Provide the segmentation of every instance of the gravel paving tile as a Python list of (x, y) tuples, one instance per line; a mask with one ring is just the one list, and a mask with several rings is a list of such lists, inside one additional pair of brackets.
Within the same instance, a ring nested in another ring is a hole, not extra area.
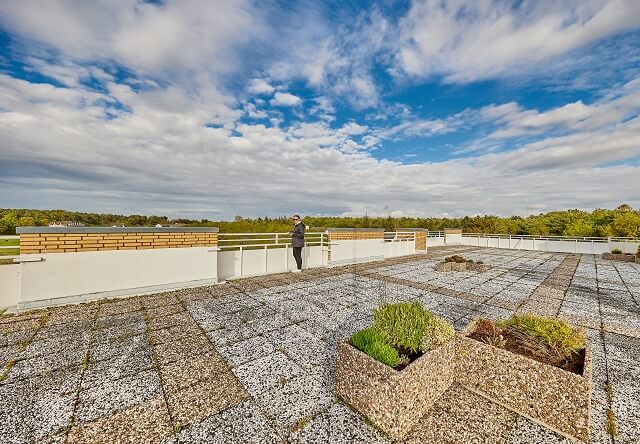
[(180, 443), (189, 444), (241, 444), (275, 444), (283, 442), (271, 426), (268, 420), (252, 401), (245, 401), (237, 406), (223, 411), (187, 428), (179, 433), (177, 437)]
[(75, 334), (70, 336), (52, 336), (38, 340), (34, 340), (30, 342), (25, 351), (21, 354), (21, 358), (33, 358), (40, 355), (51, 354), (56, 354), (60, 352), (64, 352), (69, 349), (76, 349), (87, 350), (89, 346), (89, 342), (91, 334), (91, 331), (79, 331)]
[(219, 348), (220, 353), (232, 367), (240, 365), (251, 360), (271, 354), (275, 349), (274, 345), (262, 336), (257, 336), (246, 340), (238, 342)]
[(51, 354), (44, 354), (25, 359), (21, 359), (14, 365), (9, 373), (9, 377), (7, 381), (18, 379), (31, 378), (35, 376), (44, 374), (61, 369), (76, 366), (81, 364), (86, 354), (88, 347), (77, 347), (73, 348), (63, 349), (55, 353)]
[(196, 323), (191, 323), (187, 325), (181, 325), (169, 327), (164, 329), (154, 330), (148, 332), (150, 340), (156, 345), (198, 336), (202, 334), (202, 332)]
[(170, 293), (165, 293), (142, 296), (140, 300), (143, 307), (149, 309), (169, 305), (173, 305), (179, 303), (178, 295), (172, 292)]
[(111, 381), (105, 381), (99, 385), (79, 392), (78, 401), (75, 418), (78, 424), (89, 422), (107, 416), (157, 397), (161, 395), (160, 379), (156, 371), (150, 370), (138, 374)]
[(171, 434), (173, 430), (164, 398), (158, 397), (137, 405), (127, 408), (112, 415), (103, 417), (95, 421), (86, 423), (80, 426), (71, 428), (68, 435), (67, 444), (91, 443), (96, 444), (129, 443), (133, 444), (144, 443), (157, 443)]
[(123, 337), (97, 337), (92, 341), (90, 349), (90, 361), (95, 362), (110, 359), (118, 355), (126, 355), (139, 352), (148, 348), (147, 338), (144, 332)]
[(35, 328), (32, 330), (21, 330), (8, 333), (0, 333), (0, 347), (14, 346), (18, 346), (24, 343), (30, 339), (36, 332)]
[(215, 353), (209, 353), (200, 355), (181, 361), (174, 362), (160, 366), (160, 373), (163, 387), (166, 392), (175, 392), (181, 390), (205, 380), (215, 382), (219, 374), (230, 372), (222, 357)]
[(34, 338), (36, 340), (51, 338), (72, 337), (88, 335), (90, 332), (94, 321), (91, 319), (87, 320), (71, 321), (60, 324), (52, 324), (48, 323), (38, 330)]
[(424, 444), (428, 443), (439, 444), (470, 443), (503, 443), (507, 442), (510, 430), (516, 418), (515, 414), (457, 385), (453, 385), (436, 403), (433, 407), (418, 423), (406, 440), (409, 443)]
[(14, 346), (10, 346), (8, 347), (0, 347), (0, 373), (2, 369), (6, 364), (10, 360), (18, 356), (18, 348)]
[(155, 318), (149, 320), (147, 326), (149, 330), (153, 330), (162, 329), (174, 326), (191, 326), (195, 325), (195, 322), (188, 312), (180, 312), (173, 314), (169, 315)]
[(282, 385), (282, 382), (295, 377), (303, 373), (302, 368), (289, 359), (286, 355), (278, 350), (270, 355), (246, 363), (237, 367), (233, 368), (233, 372), (251, 395), (256, 396), (266, 390), (275, 387)]
[(164, 365), (176, 361), (182, 362), (196, 356), (216, 352), (212, 344), (205, 335), (201, 334), (200, 335), (157, 345), (154, 347), (154, 351), (160, 365)]
[(84, 373), (82, 384), (82, 388), (86, 389), (108, 383), (121, 378), (137, 374), (152, 368), (153, 362), (149, 348), (139, 347), (132, 347), (125, 353), (115, 355), (110, 359), (90, 363)]
[(286, 381), (283, 385), (272, 387), (254, 398), (256, 403), (261, 406), (267, 415), (274, 422), (276, 429), (283, 435), (287, 434), (299, 426), (300, 422), (328, 409), (335, 401), (335, 394), (327, 388), (322, 380), (308, 375), (302, 375)]
[(144, 321), (142, 311), (136, 311), (134, 312), (130, 312), (108, 316), (101, 316), (96, 319), (94, 326), (95, 330), (119, 328), (125, 328), (130, 325), (134, 325)]
[(510, 444), (574, 444), (575, 441), (560, 435), (537, 424), (523, 417), (518, 417), (515, 422), (512, 428), (507, 442)]
[(289, 442), (300, 444), (335, 444), (352, 443), (385, 444), (390, 442), (385, 436), (370, 426), (358, 415), (341, 403), (334, 403), (327, 411), (316, 416), (304, 424), (300, 423), (300, 429), (293, 432), (289, 438)]
[(118, 325), (93, 331), (93, 337), (94, 341), (119, 341), (131, 336), (136, 336), (145, 333), (146, 329), (146, 323), (142, 320), (137, 320), (137, 321), (123, 325)]
[(246, 391), (232, 373), (228, 370), (219, 374), (215, 380), (204, 380), (196, 384), (175, 392), (167, 392), (166, 396), (171, 416), (174, 422), (183, 426), (195, 423), (229, 408), (236, 406), (250, 397)]
[(103, 301), (105, 302), (101, 301), (99, 315), (102, 316), (109, 316), (130, 313), (139, 311), (142, 307), (141, 303), (139, 298), (124, 298), (126, 299)]
[(51, 372), (48, 375), (15, 382), (8, 384), (0, 385), (0, 443), (26, 443), (47, 441), (47, 437), (55, 434), (70, 423), (73, 412), (75, 393), (80, 377), (79, 369)]
[(153, 319), (165, 316), (177, 314), (186, 311), (181, 303), (176, 303), (178, 304), (167, 305), (151, 308), (147, 308), (146, 311), (147, 314), (150, 319)]
[(99, 309), (99, 305), (94, 303), (89, 304), (84, 304), (50, 308), (46, 326), (49, 326), (71, 322), (86, 321), (92, 321), (94, 320)]
[(207, 336), (216, 347), (221, 347), (245, 340), (259, 335), (260, 333), (255, 331), (251, 326), (244, 324), (231, 328), (224, 328), (206, 331)]

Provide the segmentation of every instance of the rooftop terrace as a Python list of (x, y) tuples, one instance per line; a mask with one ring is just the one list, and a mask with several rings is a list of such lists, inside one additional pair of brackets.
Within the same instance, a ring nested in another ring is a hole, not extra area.
[[(475, 317), (504, 318), (515, 312), (533, 312), (568, 319), (571, 323), (584, 326), (594, 351), (591, 443), (636, 443), (640, 441), (640, 264), (605, 261), (596, 256), (458, 246), (430, 249), (430, 253), (342, 267), (312, 269), (300, 274), (280, 274), (230, 281), (224, 284), (151, 295), (0, 316), (0, 366), (4, 366), (4, 379), (0, 383), (0, 441), (4, 443), (155, 442), (171, 443), (288, 442), (388, 442), (384, 436), (335, 397), (336, 343), (369, 324), (373, 310), (382, 301), (417, 300), (460, 330)], [(564, 443), (568, 440), (454, 384), (406, 439), (413, 443), (483, 442), (522, 443)], [(492, 266), (488, 272), (436, 273), (434, 264), (453, 251)], [(618, 431), (613, 441), (608, 432), (608, 411)]]

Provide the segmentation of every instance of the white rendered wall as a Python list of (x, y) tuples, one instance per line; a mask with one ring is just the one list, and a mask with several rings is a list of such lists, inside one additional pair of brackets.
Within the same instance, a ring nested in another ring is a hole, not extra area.
[[(261, 248), (261, 249), (220, 251), (218, 259), (218, 279), (223, 280), (239, 277), (260, 275), (274, 273), (281, 273), (295, 269), (296, 265), (291, 248), (277, 248), (267, 249)], [(302, 248), (303, 268), (312, 268), (326, 265), (325, 253), (322, 246), (312, 246)]]
[(427, 237), (427, 241), (426, 243), (427, 247), (431, 247), (442, 246), (444, 245), (444, 237)]
[(401, 241), (390, 241), (384, 243), (384, 257), (388, 258), (415, 254), (415, 240), (403, 240)]
[(498, 238), (494, 237), (472, 236), (464, 236), (462, 240), (463, 245), (498, 248), (568, 253), (595, 254), (601, 254), (617, 248), (627, 253), (635, 253), (638, 246), (638, 242), (607, 242), (566, 240), (560, 239), (556, 240), (552, 239), (511, 239), (507, 236)]
[(190, 247), (188, 248), (176, 248), (43, 254), (39, 255), (24, 255), (20, 258), (39, 257), (42, 261), (21, 263), (21, 295), (18, 305), (19, 309), (56, 304), (78, 302), (107, 297), (129, 295), (199, 285), (204, 285), (217, 282), (217, 249), (209, 247)]
[(20, 298), (20, 287), (21, 283), (20, 278), (20, 264), (9, 264), (7, 265), (0, 265), (0, 309), (5, 308), (12, 308), (17, 306)]
[(331, 264), (336, 265), (361, 262), (383, 259), (385, 251), (384, 246), (385, 242), (381, 239), (362, 239), (358, 240), (331, 240)]
[(445, 243), (448, 245), (457, 245), (462, 244), (462, 234), (459, 233), (455, 234), (446, 234), (445, 232)]

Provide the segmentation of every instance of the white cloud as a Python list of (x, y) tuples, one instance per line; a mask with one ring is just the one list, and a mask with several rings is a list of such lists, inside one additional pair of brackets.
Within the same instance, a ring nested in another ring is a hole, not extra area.
[(252, 79), (249, 85), (248, 91), (253, 94), (265, 94), (269, 95), (276, 89), (264, 79)]
[(426, 77), (438, 75), (451, 82), (465, 82), (494, 77), (538, 67), (540, 63), (618, 32), (640, 26), (640, 2), (633, 0), (572, 0), (568, 2), (558, 2), (550, 0), (525, 1), (518, 4), (500, 0), (488, 1), (461, 0), (444, 2), (432, 0), (414, 1), (407, 15), (400, 21), (399, 28), (402, 34), (402, 46), (398, 54), (398, 62), (402, 70), (411, 76)]
[(276, 106), (296, 106), (302, 103), (302, 99), (299, 97), (289, 93), (276, 92), (273, 99), (270, 102), (271, 105)]

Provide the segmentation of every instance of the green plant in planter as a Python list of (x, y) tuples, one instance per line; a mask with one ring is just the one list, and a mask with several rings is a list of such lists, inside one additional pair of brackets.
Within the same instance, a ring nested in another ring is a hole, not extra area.
[(351, 344), (371, 357), (382, 363), (391, 367), (395, 367), (399, 365), (401, 360), (397, 351), (387, 343), (382, 335), (371, 327), (357, 332), (351, 337)]
[(422, 337), (432, 322), (434, 315), (417, 302), (405, 302), (407, 303), (385, 304), (374, 311), (374, 318), (373, 329), (380, 333), (388, 344), (401, 350), (411, 353), (415, 353), (420, 350)]
[(433, 316), (432, 320), (421, 338), (420, 350), (424, 353), (434, 349), (447, 342), (455, 337), (455, 330), (448, 322), (441, 318)]
[(621, 250), (617, 248), (613, 249), (611, 251), (612, 254), (622, 254), (622, 250)]
[(566, 356), (569, 356), (584, 348), (586, 340), (583, 331), (572, 327), (564, 321), (553, 318), (548, 318), (532, 315), (515, 315), (505, 321), (499, 321), (498, 325), (503, 328), (514, 328), (531, 337), (541, 341), (547, 344), (553, 349)]

